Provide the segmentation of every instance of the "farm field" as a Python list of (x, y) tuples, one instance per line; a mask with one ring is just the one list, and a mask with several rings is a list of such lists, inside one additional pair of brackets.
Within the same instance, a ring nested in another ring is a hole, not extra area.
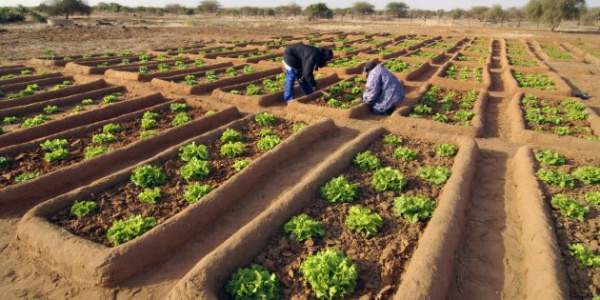
[[(232, 299), (243, 293), (244, 276), (261, 276), (261, 289), (284, 299), (314, 299), (332, 296), (342, 299), (401, 299), (412, 298), (457, 299), (598, 299), (600, 293), (600, 64), (594, 54), (600, 50), (600, 36), (588, 34), (571, 34), (519, 29), (384, 24), (363, 22), (207, 19), (193, 26), (187, 19), (109, 17), (114, 26), (96, 25), (101, 18), (75, 17), (76, 28), (5, 25), (0, 46), (0, 288), (8, 299)], [(314, 74), (322, 90), (304, 97), (296, 85), (296, 99), (286, 106), (282, 101), (284, 78), (280, 57), (286, 45), (317, 43), (334, 51), (335, 59)], [(374, 116), (361, 101), (366, 82), (361, 66), (375, 57), (405, 83), (406, 100), (389, 116)], [(337, 265), (338, 276), (318, 285), (327, 262)], [(575, 97), (579, 91), (590, 94), (588, 101)]]

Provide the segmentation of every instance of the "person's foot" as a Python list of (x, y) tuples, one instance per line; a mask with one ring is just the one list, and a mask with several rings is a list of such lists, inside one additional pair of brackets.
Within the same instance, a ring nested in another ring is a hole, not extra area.
[(583, 100), (586, 100), (590, 98), (589, 94), (581, 92), (581, 91), (575, 93), (575, 96)]

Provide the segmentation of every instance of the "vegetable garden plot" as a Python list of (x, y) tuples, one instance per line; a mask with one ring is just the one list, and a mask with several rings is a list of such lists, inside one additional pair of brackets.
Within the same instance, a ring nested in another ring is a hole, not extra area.
[(355, 44), (365, 47), (383, 47), (392, 44), (392, 41), (383, 39), (371, 38), (373, 39), (369, 39), (363, 40)]
[(33, 64), (45, 66), (64, 66), (70, 62), (82, 62), (103, 61), (111, 58), (130, 59), (135, 58), (130, 51), (124, 51), (117, 53), (108, 51), (102, 54), (91, 54), (79, 55), (63, 56), (54, 54), (42, 57), (33, 58), (29, 62)]
[(574, 53), (580, 57), (585, 61), (589, 63), (596, 64), (600, 64), (600, 49), (593, 47), (585, 45), (578, 45), (576, 46), (568, 42), (562, 43), (563, 47)]
[(407, 53), (405, 49), (400, 49), (384, 47), (380, 47), (375, 49), (366, 51), (362, 51), (358, 55), (359, 57), (363, 57), (371, 59), (377, 58), (381, 60), (385, 60), (398, 57)]
[[(124, 136), (119, 133), (108, 134), (110, 130), (128, 128), (121, 124), (129, 124), (133, 121), (148, 123), (149, 114), (144, 113), (149, 110), (168, 110), (170, 105), (176, 101), (169, 102), (158, 93), (151, 98), (159, 105), (148, 106), (140, 110), (72, 129), (39, 139), (2, 149), (2, 155), (7, 158), (8, 174), (24, 167), (28, 170), (25, 174), (34, 174), (23, 176), (21, 182), (0, 189), (1, 203), (12, 205), (19, 205), (37, 203), (86, 184), (148, 158), (174, 145), (240, 117), (236, 108), (219, 105), (210, 108), (217, 113), (211, 113), (177, 126), (167, 127), (162, 132), (157, 129), (141, 131), (130, 136)], [(25, 164), (35, 158), (41, 146), (55, 146), (59, 149), (43, 152), (44, 161), (38, 164)], [(64, 159), (50, 163), (47, 159), (55, 158), (66, 151), (70, 155)], [(182, 116), (175, 115), (172, 122), (176, 125), (182, 122)], [(38, 168), (37, 172), (48, 171), (44, 174), (32, 172)], [(7, 177), (2, 181), (8, 181), (16, 179)], [(62, 140), (67, 140), (66, 147), (64, 145)], [(41, 189), (35, 186), (47, 187)]]
[(191, 94), (201, 94), (210, 92), (217, 88), (255, 80), (261, 78), (277, 74), (281, 72), (281, 68), (262, 69), (247, 64), (207, 71), (186, 73), (186, 74), (167, 77), (155, 78), (150, 82), (157, 87), (176, 93)]
[(35, 69), (31, 67), (28, 67), (24, 65), (20, 64), (16, 65), (0, 65), (0, 75), (15, 74), (19, 74), (21, 71), (26, 70), (34, 71)]
[(74, 85), (73, 81), (73, 77), (68, 76), (61, 76), (57, 77), (54, 77), (32, 81), (27, 82), (3, 85), (0, 85), (0, 102), (8, 100), (12, 101), (34, 95), (35, 94), (40, 94), (57, 91), (69, 86)]
[(491, 47), (494, 40), (486, 38), (482, 38), (478, 37), (478, 38), (473, 39), (471, 43), (472, 46), (483, 47)]
[(206, 48), (206, 44), (202, 42), (203, 43), (200, 43), (189, 45), (173, 47), (165, 48), (154, 48), (149, 50), (148, 52), (152, 54), (166, 54), (170, 55), (189, 54), (195, 54), (199, 51), (203, 51), (200, 49)]
[(526, 60), (527, 59), (531, 59), (536, 57), (530, 50), (529, 47), (526, 43), (522, 41), (512, 40), (501, 40), (501, 46), (502, 50), (501, 52), (508, 56), (527, 56)]
[(438, 71), (434, 76), (431, 81), (434, 84), (443, 84), (463, 87), (464, 88), (479, 88), (488, 89), (491, 85), (491, 78), (487, 64), (482, 66), (478, 63), (460, 62), (448, 62), (438, 70)]
[(225, 57), (231, 55), (244, 55), (257, 52), (260, 49), (256, 48), (252, 48), (250, 49), (246, 49), (230, 51), (225, 52), (209, 53), (203, 55), (204, 58), (211, 59), (215, 59), (221, 57)]
[(404, 54), (404, 58), (415, 59), (415, 60), (428, 61), (432, 64), (438, 64), (442, 62), (444, 60), (445, 56), (444, 51), (430, 50), (425, 49), (423, 50), (417, 50), (410, 52), (408, 52), (405, 56)]
[[(241, 198), (261, 182), (270, 172), (313, 143), (334, 131), (336, 125), (330, 120), (320, 120), (294, 134), (293, 122), (276, 118), (276, 125), (260, 126), (255, 119), (265, 122), (271, 122), (270, 115), (250, 116), (189, 140), (171, 148), (150, 159), (105, 178), (92, 185), (74, 191), (37, 206), (25, 216), (18, 232), (21, 241), (33, 247), (34, 252), (45, 255), (47, 260), (60, 263), (64, 272), (86, 282), (107, 285), (115, 284), (142, 270), (145, 266), (162, 260), (164, 256), (175, 251), (190, 238), (211, 230), (211, 226)], [(74, 219), (70, 212), (71, 207), (81, 199), (95, 201), (97, 207), (89, 215)], [(119, 230), (129, 227), (136, 220), (144, 224), (137, 233), (129, 235)], [(92, 231), (78, 225), (85, 223), (97, 229)], [(155, 186), (160, 189), (159, 199), (153, 196)], [(106, 214), (108, 218), (105, 222), (99, 219)], [(148, 183), (151, 187), (150, 192), (145, 192)], [(144, 203), (139, 199), (155, 199)], [(107, 221), (116, 221), (114, 228)], [(249, 164), (237, 162), (247, 160)], [(128, 218), (133, 221), (120, 222)], [(35, 248), (48, 250), (39, 252)], [(145, 195), (138, 198), (140, 191)], [(110, 214), (117, 210), (119, 215)]]
[(434, 43), (427, 45), (422, 46), (421, 49), (428, 49), (438, 51), (442, 51), (453, 52), (457, 50), (459, 42), (453, 40), (449, 41), (443, 40), (441, 40)]
[(568, 51), (561, 46), (557, 44), (553, 44), (547, 43), (542, 44), (534, 40), (532, 43), (533, 47), (543, 60), (548, 61), (562, 61), (566, 62), (581, 61), (581, 59), (568, 52)]
[(525, 232), (533, 241), (526, 248), (526, 257), (532, 261), (536, 261), (536, 267), (529, 271), (528, 277), (535, 277), (537, 285), (532, 284), (527, 288), (538, 295), (560, 295), (564, 298), (577, 299), (591, 299), (600, 295), (600, 273), (596, 271), (600, 264), (600, 250), (598, 246), (598, 230), (600, 223), (598, 200), (600, 195), (599, 181), (600, 165), (596, 152), (578, 152), (561, 149), (557, 151), (545, 149), (532, 150), (528, 147), (522, 147), (517, 154), (518, 163), (516, 173), (519, 178), (517, 188), (523, 204), (519, 209), (531, 217), (537, 217), (537, 222), (524, 221), (533, 226)]
[(391, 72), (398, 78), (405, 80), (415, 80), (425, 72), (431, 67), (429, 62), (425, 61), (425, 62), (418, 59), (404, 58), (405, 57), (388, 60), (381, 63)]
[[(270, 299), (319, 298), (335, 298), (356, 299), (368, 294), (375, 298), (389, 299), (396, 295), (412, 295), (416, 298), (445, 298), (452, 277), (454, 254), (463, 225), (464, 211), (474, 167), (468, 163), (477, 153), (475, 142), (458, 137), (435, 137), (427, 133), (420, 139), (411, 137), (399, 146), (386, 145), (381, 140), (383, 129), (377, 128), (366, 132), (351, 142), (302, 180), (302, 186), (298, 185), (281, 197), (266, 211), (199, 262), (172, 290), (167, 299), (229, 299), (228, 290), (232, 294), (239, 292), (236, 298), (263, 295)], [(452, 175), (442, 190), (443, 179), (435, 185), (420, 179), (415, 172), (428, 164), (452, 166)], [(264, 270), (261, 275), (268, 275), (257, 290), (239, 290), (248, 283), (241, 269), (256, 264), (255, 270)], [(460, 148), (455, 159), (448, 157), (436, 160), (433, 149), (426, 148), (442, 142), (442, 138)], [(367, 149), (380, 159), (364, 166), (382, 165), (378, 171), (362, 171), (351, 162), (370, 156), (356, 153)], [(416, 160), (407, 162), (392, 157), (392, 153), (405, 149), (415, 151)], [(386, 187), (379, 184), (386, 175), (399, 176)], [(316, 276), (321, 280), (319, 286), (313, 280)], [(432, 212), (432, 220), (425, 225)], [(437, 198), (435, 202), (424, 197)], [(330, 261), (329, 267), (321, 265)], [(408, 203), (414, 204), (408, 211)]]
[(233, 54), (221, 56), (217, 59), (221, 60), (230, 61), (236, 63), (255, 63), (261, 60), (273, 58), (278, 56), (282, 56), (283, 51), (267, 50), (257, 51), (249, 52), (241, 54)]
[(454, 55), (453, 56), (451, 60), (453, 61), (464, 62), (472, 62), (477, 63), (480, 65), (488, 65), (491, 63), (492, 57), (491, 53), (486, 55), (486, 54), (464, 53), (461, 50)]
[(331, 117), (346, 118), (359, 118), (370, 112), (369, 106), (362, 102), (362, 96), (364, 92), (366, 81), (363, 77), (352, 76), (344, 80), (321, 91), (318, 91), (309, 95), (301, 97), (296, 100), (291, 101), (286, 108), (308, 114), (313, 114)]
[(502, 78), (505, 83), (508, 92), (512, 94), (517, 92), (534, 93), (538, 95), (559, 96), (572, 96), (572, 88), (561, 78), (556, 73), (539, 70), (533, 70), (530, 68), (516, 68), (505, 68), (502, 74)]
[(505, 55), (501, 55), (501, 63), (504, 68), (512, 67), (529, 68), (536, 68), (542, 70), (550, 70), (550, 68), (544, 63), (533, 56)]
[[(213, 91), (213, 97), (232, 104), (237, 105), (244, 103), (252, 103), (259, 106), (267, 106), (283, 102), (283, 92), (285, 81), (285, 73), (280, 73), (278, 75), (260, 79), (250, 82), (219, 88)], [(324, 77), (317, 74), (315, 77), (318, 86), (327, 86), (336, 82), (340, 79), (334, 74)], [(294, 95), (303, 94), (298, 86), (295, 82)]]
[(138, 57), (124, 58), (120, 58), (100, 61), (82, 62), (71, 62), (66, 65), (65, 69), (80, 74), (103, 74), (110, 69), (119, 69), (133, 67), (141, 67), (154, 66), (162, 64), (168, 64), (183, 60), (183, 57), (179, 56), (175, 56), (169, 57), (163, 54), (161, 54), (156, 57), (152, 57), (146, 54), (143, 54)]
[(172, 62), (165, 62), (150, 64), (152, 65), (126, 67), (117, 69), (108, 69), (104, 75), (110, 78), (115, 78), (140, 81), (150, 81), (154, 78), (168, 77), (183, 74), (203, 71), (233, 66), (233, 64), (229, 62), (218, 62), (213, 60), (199, 59), (187, 60)]
[(491, 45), (488, 47), (484, 47), (469, 45), (462, 49), (461, 51), (466, 52), (468, 52), (476, 54), (481, 54), (486, 55), (491, 54)]
[(59, 77), (64, 76), (59, 72), (52, 73), (48, 73), (44, 71), (33, 72), (32, 70), (23, 70), (16, 74), (9, 74), (0, 76), (0, 85), (5, 85), (35, 81), (48, 78)]
[(357, 54), (363, 51), (368, 51), (374, 48), (369, 45), (366, 45), (358, 46), (354, 44), (349, 44), (351, 45), (346, 45), (337, 47), (333, 49), (335, 58), (335, 57), (346, 56), (352, 56)]
[(480, 136), (483, 132), (484, 116), (483, 112), (485, 108), (489, 94), (486, 89), (458, 89), (453, 85), (445, 85), (441, 86), (426, 84), (421, 89), (415, 98), (405, 100), (401, 107), (394, 113), (390, 119), (390, 123), (424, 129), (425, 128), (449, 133), (466, 135), (474, 137)]
[(572, 148), (587, 148), (598, 149), (600, 145), (599, 137), (600, 129), (600, 117), (577, 98), (559, 97), (554, 97), (542, 95), (517, 93), (513, 98), (509, 107), (509, 115), (512, 120), (512, 139), (519, 142), (542, 144), (549, 145), (564, 144)]
[(327, 74), (349, 75), (354, 74), (358, 74), (362, 73), (362, 69), (369, 59), (358, 56), (347, 56), (345, 57), (335, 58), (329, 62), (322, 68), (320, 68), (320, 72)]

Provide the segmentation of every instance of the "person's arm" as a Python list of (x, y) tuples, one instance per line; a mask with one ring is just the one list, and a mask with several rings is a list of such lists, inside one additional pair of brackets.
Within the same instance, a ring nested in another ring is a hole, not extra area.
[(315, 56), (310, 56), (308, 59), (303, 62), (303, 69), (302, 71), (304, 79), (307, 82), (315, 89), (319, 89), (313, 75), (313, 72), (315, 68), (317, 62), (315, 60)]
[(376, 74), (372, 73), (373, 74), (369, 74), (365, 88), (365, 91), (363, 95), (363, 102), (367, 103), (367, 104), (371, 105), (378, 99), (381, 92), (381, 77), (379, 73)]

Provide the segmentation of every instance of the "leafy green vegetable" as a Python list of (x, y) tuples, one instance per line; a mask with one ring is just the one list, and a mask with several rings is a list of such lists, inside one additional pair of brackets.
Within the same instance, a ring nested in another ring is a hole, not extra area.
[(180, 173), (183, 178), (188, 181), (197, 180), (201, 180), (207, 178), (210, 174), (212, 170), (209, 163), (203, 160), (199, 160), (196, 158), (191, 158), (185, 165), (180, 168)]
[(245, 152), (244, 145), (240, 142), (230, 142), (223, 144), (220, 149), (220, 152), (222, 156), (224, 156), (232, 158), (234, 157), (243, 155)]
[(204, 160), (208, 160), (210, 156), (209, 157), (208, 149), (205, 145), (199, 144), (201, 145), (196, 146), (195, 142), (193, 142), (185, 146), (179, 147), (179, 156), (182, 161), (189, 161), (192, 159)]
[(107, 236), (110, 241), (116, 246), (124, 243), (134, 239), (140, 236), (149, 230), (156, 226), (157, 222), (154, 217), (146, 217), (144, 218), (140, 215), (136, 215), (126, 220), (118, 220), (114, 222), (107, 232)]
[(276, 119), (274, 115), (266, 112), (262, 112), (264, 113), (260, 113), (255, 116), (255, 121), (264, 126), (271, 125), (275, 125), (277, 120)]
[(33, 173), (25, 173), (18, 175), (15, 179), (15, 183), (19, 183), (33, 179), (38, 177), (39, 175), (40, 177), (40, 173), (36, 172), (31, 172)]
[(536, 176), (543, 182), (549, 185), (553, 186), (557, 186), (571, 190), (575, 187), (574, 179), (571, 175), (558, 171), (547, 169), (541, 168), (536, 172)]
[(66, 149), (69, 144), (67, 140), (65, 139), (54, 139), (52, 140), (47, 140), (40, 144), (40, 147), (45, 151), (50, 152), (61, 149)]
[(155, 204), (157, 199), (161, 198), (161, 192), (160, 188), (156, 187), (153, 189), (149, 188), (145, 188), (138, 196), (139, 200), (144, 203)]
[(213, 190), (212, 186), (211, 186), (207, 184), (194, 183), (190, 185), (189, 185), (185, 191), (184, 194), (184, 198), (187, 202), (191, 204), (196, 202), (204, 196), (211, 192)]
[(590, 248), (589, 248), (582, 243), (578, 243), (576, 244), (572, 244), (568, 245), (569, 253), (573, 257), (585, 266), (589, 267), (596, 268), (600, 266), (600, 255), (595, 255)]
[(236, 142), (241, 141), (243, 140), (243, 136), (241, 132), (235, 130), (230, 128), (227, 128), (222, 134), (220, 140), (225, 143), (230, 142)]
[(3, 156), (0, 156), (0, 169), (6, 168), (9, 164), (9, 162), (7, 158)]
[(178, 126), (191, 121), (193, 119), (185, 112), (179, 112), (181, 113), (177, 113), (172, 123), (173, 126)]
[(558, 194), (553, 196), (551, 200), (551, 204), (554, 208), (558, 209), (563, 216), (583, 221), (585, 216), (589, 211), (589, 207), (582, 204), (576, 201), (575, 199), (564, 194)]
[(59, 161), (68, 159), (70, 157), (70, 153), (68, 150), (64, 149), (59, 149), (52, 151), (45, 154), (44, 159), (46, 161), (50, 163), (54, 163), (59, 162)]
[(541, 150), (535, 154), (535, 158), (541, 163), (545, 164), (546, 165), (563, 165), (565, 162), (565, 157), (561, 154), (560, 153), (549, 150)]
[(593, 204), (597, 206), (600, 206), (600, 192), (587, 192), (585, 195), (585, 200), (589, 203)]
[(123, 130), (122, 129), (121, 125), (112, 123), (111, 123), (104, 125), (102, 131), (103, 133), (114, 134), (119, 133)]
[(432, 215), (437, 205), (435, 202), (419, 194), (413, 197), (410, 197), (404, 194), (403, 194), (398, 197), (394, 198), (394, 209), (397, 216), (401, 216), (407, 220), (411, 223), (415, 223), (420, 220), (422, 221), (430, 218)]
[(348, 203), (353, 201), (356, 197), (357, 189), (357, 185), (350, 182), (345, 176), (342, 175), (338, 177), (335, 177), (330, 180), (323, 186), (320, 189), (321, 196), (330, 202), (335, 203)]
[(416, 152), (408, 148), (404, 147), (398, 147), (393, 151), (393, 156), (398, 159), (401, 159), (405, 161), (412, 161), (416, 159)]
[(93, 212), (97, 210), (97, 204), (93, 201), (87, 201), (84, 200), (80, 201), (75, 201), (75, 203), (71, 206), (70, 210), (70, 214), (73, 215), (77, 216), (79, 219), (80, 217), (88, 215)]
[(320, 251), (315, 255), (307, 257), (305, 261), (300, 264), (300, 271), (304, 278), (310, 285), (317, 298), (322, 299), (332, 299), (338, 297), (349, 297), (355, 290), (359, 274), (359, 270), (356, 264), (352, 263), (352, 261), (341, 252), (328, 247), (325, 251)]
[(187, 111), (189, 107), (187, 103), (172, 103), (171, 105), (170, 103), (170, 108), (171, 112), (183, 112)]
[(386, 167), (378, 170), (374, 173), (372, 181), (372, 185), (376, 192), (390, 191), (401, 191), (407, 183), (407, 181), (401, 173), (397, 170), (393, 169), (390, 167)]
[(439, 166), (433, 167), (427, 167), (421, 168), (417, 171), (417, 175), (423, 179), (429, 182), (438, 185), (445, 184), (452, 174), (450, 170), (445, 167)]
[(446, 143), (435, 146), (435, 150), (436, 154), (443, 157), (454, 156), (457, 152), (458, 151), (457, 148), (450, 144)]
[(85, 99), (81, 101), (81, 104), (84, 105), (90, 105), (94, 104), (94, 100), (90, 99)]
[(362, 152), (357, 154), (353, 161), (361, 170), (374, 170), (380, 167), (380, 160), (375, 156), (371, 153), (372, 152), (368, 150), (364, 152)]
[(271, 274), (262, 266), (254, 264), (249, 268), (239, 268), (231, 277), (227, 283), (225, 288), (227, 293), (236, 300), (248, 300), (252, 299), (269, 300), (276, 300), (280, 299), (279, 283), (275, 274)]
[(98, 134), (94, 134), (92, 137), (92, 143), (97, 144), (106, 144), (113, 143), (117, 141), (117, 137), (115, 136), (111, 133), (100, 133)]
[(367, 208), (362, 208), (359, 206), (353, 206), (349, 208), (349, 212), (346, 218), (345, 223), (351, 231), (356, 232), (364, 232), (368, 236), (372, 235), (378, 232), (383, 225), (383, 220), (380, 215), (374, 212)]
[(110, 149), (109, 147), (101, 146), (93, 147), (95, 146), (89, 146), (85, 148), (85, 158), (86, 160), (106, 153), (110, 151)]
[(291, 218), (288, 222), (284, 224), (284, 232), (289, 235), (293, 240), (300, 242), (314, 236), (322, 237), (326, 233), (322, 226), (322, 223), (312, 218), (306, 214), (301, 214)]
[(386, 134), (385, 136), (384, 134), (383, 141), (384, 143), (392, 146), (398, 146), (402, 145), (403, 141), (401, 138), (393, 134)]
[(149, 165), (143, 165), (133, 170), (130, 180), (137, 186), (145, 188), (150, 187), (163, 185), (167, 180), (167, 175), (162, 171), (160, 167)]
[(257, 148), (262, 151), (266, 151), (271, 149), (278, 145), (281, 141), (277, 136), (273, 135), (267, 135), (259, 140), (257, 143)]
[(303, 123), (296, 123), (298, 124), (294, 124), (293, 127), (294, 132), (295, 132), (299, 131), (307, 126), (307, 124)]
[(250, 162), (247, 160), (236, 160), (232, 166), (232, 168), (236, 171), (234, 172), (239, 172), (244, 168), (249, 165)]
[(579, 180), (587, 184), (590, 184), (595, 185), (600, 184), (600, 168), (588, 166), (589, 167), (580, 167), (575, 170), (572, 174), (574, 176)]
[(145, 131), (141, 131), (139, 132), (140, 138), (145, 138), (153, 136), (157, 134), (159, 132), (156, 130), (147, 130)]
[(9, 125), (19, 123), (20, 121), (20, 119), (18, 117), (14, 116), (10, 116), (8, 117), (4, 117), (3, 122), (5, 125)]

